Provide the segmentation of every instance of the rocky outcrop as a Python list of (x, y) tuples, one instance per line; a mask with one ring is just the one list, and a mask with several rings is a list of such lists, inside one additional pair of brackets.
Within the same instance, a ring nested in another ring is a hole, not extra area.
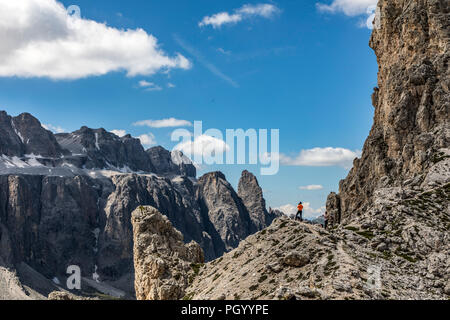
[(191, 177), (196, 177), (196, 168), (188, 158), (184, 156), (181, 151), (169, 151), (160, 146), (158, 146), (149, 149), (146, 151), (155, 170), (155, 173), (163, 175), (181, 175)]
[(238, 246), (240, 241), (244, 239), (249, 235), (253, 233), (255, 228), (250, 218), (248, 210), (225, 177), (220, 171), (206, 174), (199, 179), (198, 197), (203, 211), (207, 214), (212, 228), (210, 234), (218, 234), (224, 245), (222, 253), (230, 250)]
[(328, 196), (326, 204), (326, 210), (328, 217), (328, 227), (332, 227), (337, 225), (340, 224), (341, 218), (341, 209), (340, 196), (333, 192)]
[[(356, 216), (363, 214), (374, 201), (373, 197), (377, 189), (387, 187), (398, 187), (412, 178), (419, 187), (427, 175), (438, 162), (449, 163), (450, 128), (449, 121), (450, 94), (449, 89), (450, 72), (448, 66), (450, 57), (449, 48), (450, 43), (449, 28), (450, 15), (449, 2), (444, 0), (422, 1), (380, 0), (378, 4), (381, 14), (381, 26), (373, 32), (370, 44), (376, 54), (379, 65), (378, 86), (375, 90), (372, 98), (375, 109), (374, 124), (364, 147), (361, 159), (355, 160), (353, 168), (346, 179), (340, 183), (339, 194), (341, 202), (342, 221), (348, 223)], [(441, 185), (449, 182), (448, 170), (443, 180)]]
[(255, 176), (251, 173), (246, 170), (245, 169), (242, 173), (238, 186), (238, 196), (241, 198), (244, 205), (247, 209), (250, 217), (253, 228), (252, 233), (259, 231), (269, 226), (276, 217), (276, 214), (267, 211), (266, 204), (265, 200), (263, 196), (263, 192)]
[(195, 266), (204, 263), (203, 251), (197, 243), (193, 241), (186, 245), (183, 241), (183, 235), (173, 227), (168, 218), (152, 207), (145, 207), (141, 206), (133, 212), (132, 217), (134, 244), (135, 285), (136, 293), (137, 300), (178, 300), (185, 296), (185, 290), (189, 283), (189, 277), (194, 274)]

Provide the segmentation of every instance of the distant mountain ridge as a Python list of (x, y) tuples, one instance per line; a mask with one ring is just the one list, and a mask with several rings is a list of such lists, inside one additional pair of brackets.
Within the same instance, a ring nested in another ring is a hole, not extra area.
[[(14, 118), (1, 110), (0, 120), (0, 266), (19, 271), (19, 280), (45, 297), (50, 293), (47, 289), (65, 281), (66, 266), (77, 265), (81, 267), (83, 277), (91, 279), (98, 276), (104, 285), (110, 285), (127, 293), (129, 297), (134, 297), (133, 237), (131, 221), (131, 214), (137, 207), (149, 205), (159, 209), (183, 235), (186, 242), (195, 241), (202, 247), (206, 260), (212, 260), (235, 248), (241, 240), (269, 225), (278, 214), (267, 213), (261, 189), (255, 177), (248, 172), (244, 172), (238, 195), (222, 173), (209, 173), (197, 180), (195, 165), (179, 151), (170, 152), (161, 147), (153, 147), (145, 151), (139, 140), (127, 135), (121, 138), (103, 129), (92, 129), (85, 127), (71, 133), (55, 134), (43, 128), (39, 121), (27, 112)], [(36, 274), (49, 281), (40, 292), (35, 285)], [(261, 205), (255, 206), (246, 199), (245, 190), (255, 191), (252, 201)], [(214, 183), (210, 177), (218, 178)]]

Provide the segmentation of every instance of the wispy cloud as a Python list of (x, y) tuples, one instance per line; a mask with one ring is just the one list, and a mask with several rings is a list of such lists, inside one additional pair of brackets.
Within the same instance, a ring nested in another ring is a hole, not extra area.
[(228, 51), (222, 48), (218, 48), (217, 50), (218, 52), (223, 54), (226, 55), (230, 55), (231, 53), (231, 51)]
[(324, 188), (322, 185), (309, 185), (307, 186), (300, 186), (299, 189), (302, 190), (306, 190), (310, 191), (321, 190)]
[(153, 82), (149, 82), (145, 80), (141, 80), (139, 83), (139, 87), (144, 88), (145, 88), (146, 91), (161, 91), (162, 89), (163, 88)]
[(59, 126), (55, 126), (50, 124), (42, 124), (42, 127), (47, 130), (51, 131), (55, 133), (62, 133), (67, 132), (67, 130)]
[(243, 21), (256, 17), (271, 18), (282, 11), (279, 8), (272, 4), (258, 4), (254, 5), (246, 4), (232, 13), (226, 12), (222, 12), (209, 16), (205, 16), (199, 23), (199, 27), (211, 26), (214, 28), (219, 28), (224, 25), (229, 24), (236, 24)]
[(331, 4), (317, 3), (317, 8), (321, 11), (330, 13), (334, 13), (341, 12), (348, 16), (355, 16), (363, 14), (366, 14), (368, 9), (372, 7), (377, 5), (378, 0), (333, 0)]
[(177, 68), (186, 69), (191, 68), (191, 63), (182, 54), (175, 54), (171, 56), (165, 53), (154, 36), (139, 28), (135, 30), (124, 30), (110, 27), (105, 23), (70, 15), (62, 3), (55, 0), (26, 0), (16, 1), (0, 0), (0, 33), (1, 37), (0, 50), (0, 77), (44, 77), (54, 79), (78, 79), (93, 76), (100, 76), (112, 72), (125, 71), (128, 76), (150, 75), (160, 71)]
[(327, 147), (328, 148), (316, 148), (304, 150), (301, 150), (297, 155), (291, 156), (284, 154), (268, 154), (264, 156), (273, 159), (279, 156), (279, 160), (282, 165), (291, 166), (321, 167), (339, 166), (348, 169), (352, 167), (354, 159), (361, 156), (361, 151), (357, 150), (353, 151), (348, 149)]
[(238, 83), (237, 83), (232, 79), (228, 76), (226, 75), (214, 65), (210, 62), (195, 48), (182, 39), (177, 35), (174, 35), (174, 38), (177, 43), (185, 50), (191, 55), (194, 57), (205, 67), (212, 73), (223, 80), (227, 82), (234, 87), (237, 88), (239, 87)]
[(189, 127), (193, 125), (190, 121), (177, 119), (175, 118), (166, 118), (168, 119), (156, 120), (143, 120), (133, 123), (134, 126), (146, 126), (152, 128), (159, 128), (178, 127)]

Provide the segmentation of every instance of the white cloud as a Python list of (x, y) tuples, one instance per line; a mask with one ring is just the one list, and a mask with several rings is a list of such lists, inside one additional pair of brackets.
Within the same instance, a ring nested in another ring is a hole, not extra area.
[(180, 54), (170, 57), (161, 49), (156, 38), (142, 29), (130, 30), (123, 30), (109, 27), (104, 23), (69, 15), (64, 5), (55, 0), (22, 0), (18, 1), (0, 0), (0, 68), (0, 77), (44, 77), (54, 79), (77, 79), (92, 76), (98, 76), (117, 71), (125, 71), (128, 76), (147, 75), (174, 68), (189, 69), (192, 65), (185, 57)]
[(244, 20), (256, 17), (270, 18), (281, 11), (275, 5), (269, 4), (259, 4), (253, 5), (247, 4), (238, 9), (235, 10), (234, 13), (222, 12), (215, 14), (211, 16), (205, 16), (199, 24), (200, 27), (203, 27), (211, 25), (214, 28), (219, 28), (223, 25), (228, 24), (235, 24)]
[(309, 185), (307, 186), (300, 186), (299, 189), (302, 190), (314, 191), (315, 190), (322, 190), (324, 187), (321, 185)]
[(297, 156), (293, 157), (282, 154), (279, 155), (281, 164), (289, 166), (306, 166), (319, 167), (338, 166), (346, 168), (351, 168), (353, 164), (354, 159), (361, 156), (361, 152), (357, 150), (353, 151), (348, 149), (340, 148), (333, 148), (330, 147), (326, 148), (315, 148), (306, 150), (302, 150)]
[(42, 124), (42, 127), (47, 130), (51, 131), (55, 133), (63, 133), (67, 131), (63, 128), (59, 126), (55, 126), (50, 124)]
[(143, 134), (137, 137), (141, 142), (142, 145), (146, 147), (154, 146), (157, 143), (155, 137), (152, 133), (147, 133), (149, 134)]
[(177, 86), (174, 84), (169, 82), (167, 85), (168, 88), (174, 88)]
[(377, 5), (378, 0), (333, 0), (333, 2), (329, 5), (321, 3), (317, 3), (317, 8), (321, 11), (332, 13), (342, 12), (348, 16), (355, 16), (367, 13), (368, 9), (372, 7)]
[[(303, 210), (303, 218), (314, 219), (324, 214), (326, 209), (325, 205), (317, 209), (314, 209), (309, 202), (303, 202), (304, 209)], [(291, 204), (287, 204), (275, 209), (279, 210), (288, 216), (293, 217), (296, 215), (297, 211), (297, 206), (295, 206)]]
[(110, 132), (118, 136), (118, 137), (122, 137), (126, 135), (127, 134), (125, 130), (111, 130)]
[(231, 149), (223, 140), (207, 135), (202, 135), (197, 137), (192, 141), (181, 142), (172, 149), (174, 150), (178, 150), (183, 152), (186, 156), (192, 158), (195, 156), (202, 156), (220, 155)]
[(373, 23), (376, 18), (376, 8), (378, 0), (333, 0), (333, 2), (329, 5), (321, 3), (317, 3), (317, 7), (319, 11), (330, 13), (334, 14), (335, 13), (341, 12), (348, 16), (356, 16), (365, 15), (366, 17), (364, 21), (360, 21), (359, 26), (362, 27), (366, 27), (369, 29), (373, 29), (374, 26)]
[(158, 128), (179, 127), (188, 127), (192, 126), (192, 122), (185, 120), (181, 120), (174, 118), (167, 118), (169, 119), (155, 120), (144, 120), (136, 122), (132, 125), (137, 126), (145, 126), (153, 128)]
[(144, 88), (145, 88), (146, 91), (161, 91), (162, 89), (163, 88), (159, 86), (152, 82), (149, 82), (145, 80), (141, 80), (140, 82), (139, 80), (139, 87)]

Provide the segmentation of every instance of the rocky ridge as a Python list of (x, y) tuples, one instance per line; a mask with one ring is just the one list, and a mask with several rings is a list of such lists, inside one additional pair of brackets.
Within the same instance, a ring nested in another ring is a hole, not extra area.
[[(151, 205), (164, 214), (183, 235), (186, 242), (195, 241), (203, 248), (206, 261), (212, 260), (237, 246), (239, 242), (257, 229), (248, 217), (247, 209), (222, 174), (223, 187), (220, 192), (234, 195), (224, 202), (218, 189), (203, 193), (199, 191), (209, 188), (202, 183), (208, 178), (196, 179), (196, 170), (192, 162), (179, 151), (170, 152), (160, 147), (155, 147), (145, 151), (137, 139), (127, 136), (121, 138), (102, 129), (91, 129), (84, 127), (72, 133), (55, 135), (43, 128), (38, 120), (26, 113), (14, 118), (1, 111), (0, 148), (3, 153), (0, 157), (0, 265), (13, 271), (25, 263), (31, 271), (29, 278), (43, 277), (49, 281), (40, 292), (46, 296), (52, 291), (61, 291), (53, 282), (64, 283), (68, 265), (80, 265), (85, 284), (91, 288), (93, 284), (106, 292), (125, 292), (127, 297), (134, 297), (133, 237), (131, 215), (137, 207)], [(240, 223), (239, 216), (246, 213), (246, 227), (229, 243), (218, 234), (234, 234), (227, 229)], [(217, 223), (209, 209), (204, 203), (214, 203), (214, 210), (219, 210), (227, 224)], [(100, 281), (99, 285), (91, 281), (95, 278)]]

